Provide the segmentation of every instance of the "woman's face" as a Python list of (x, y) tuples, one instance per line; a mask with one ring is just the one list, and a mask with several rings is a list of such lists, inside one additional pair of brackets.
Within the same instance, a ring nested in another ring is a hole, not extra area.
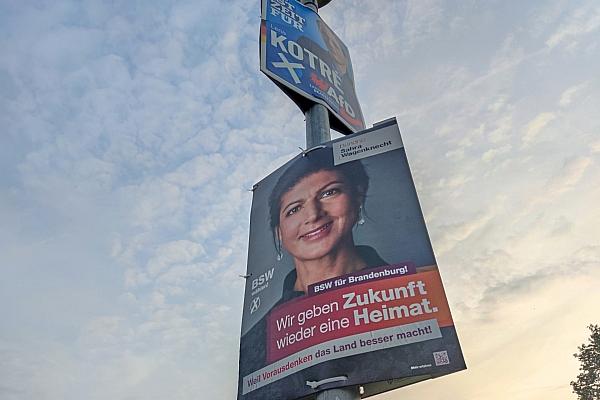
[(279, 231), (283, 247), (295, 258), (304, 261), (318, 259), (328, 254), (334, 250), (353, 245), (352, 238), (352, 229), (357, 220), (358, 206), (352, 195), (350, 187), (341, 174), (335, 171), (321, 170), (302, 178), (298, 183), (282, 196), (280, 207), (280, 215)]
[(331, 55), (336, 63), (345, 69), (348, 61), (339, 41), (334, 35), (327, 27), (322, 30), (322, 35), (329, 50)]

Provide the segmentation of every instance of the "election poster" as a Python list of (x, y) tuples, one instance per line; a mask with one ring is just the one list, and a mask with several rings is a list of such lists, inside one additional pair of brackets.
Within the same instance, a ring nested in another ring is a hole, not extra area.
[(362, 132), (343, 137), (302, 152), (253, 187), (247, 274), (241, 332), (238, 400), (310, 398), (319, 391), (342, 386), (363, 386), (365, 397), (403, 386), (466, 369), (454, 324), (415, 189), (398, 125), (394, 119)]
[(351, 59), (347, 47), (320, 17), (317, 13), (296, 0), (262, 0), (262, 14), (260, 40), (260, 53), (261, 71), (271, 79), (305, 112), (314, 102), (325, 105), (329, 111), (332, 128), (344, 134), (354, 133), (365, 128), (364, 118), (356, 93)]

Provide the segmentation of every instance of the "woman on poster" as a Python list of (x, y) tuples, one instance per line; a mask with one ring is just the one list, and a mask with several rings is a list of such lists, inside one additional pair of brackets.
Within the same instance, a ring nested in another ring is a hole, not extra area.
[(270, 223), (278, 258), (282, 258), (284, 250), (292, 257), (295, 269), (285, 280), (282, 302), (308, 292), (308, 287), (314, 283), (369, 268), (388, 264), (369, 246), (357, 246), (354, 241), (353, 228), (364, 223), (364, 207), (369, 184), (369, 178), (361, 162), (354, 161), (335, 166), (331, 148), (321, 148), (317, 147), (293, 161), (279, 179), (273, 190), (269, 199)]

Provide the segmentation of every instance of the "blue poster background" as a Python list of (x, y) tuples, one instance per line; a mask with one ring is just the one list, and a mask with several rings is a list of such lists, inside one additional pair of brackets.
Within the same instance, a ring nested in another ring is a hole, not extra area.
[(288, 94), (304, 112), (315, 101), (327, 107), (332, 117), (331, 126), (342, 133), (347, 134), (356, 132), (365, 128), (364, 117), (356, 94), (351, 59), (347, 48), (339, 38), (323, 21), (317, 13), (295, 0), (263, 0), (262, 7), (261, 38), (261, 70)]

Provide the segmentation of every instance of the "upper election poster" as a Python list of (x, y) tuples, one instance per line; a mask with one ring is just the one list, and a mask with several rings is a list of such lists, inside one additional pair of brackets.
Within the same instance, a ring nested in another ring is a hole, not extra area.
[(356, 94), (352, 65), (348, 49), (340, 39), (314, 11), (295, 0), (262, 0), (262, 14), (260, 44), (261, 71), (274, 81), (305, 112), (315, 101), (328, 107), (331, 117), (331, 127), (345, 134), (353, 133), (365, 128), (364, 118)]
[(437, 377), (464, 369), (465, 364), (424, 221), (397, 123), (392, 120), (360, 133), (344, 137), (303, 152), (254, 186), (250, 226), (249, 248), (240, 351), (238, 400), (310, 398), (318, 391), (335, 387), (363, 385), (365, 397), (426, 379)]

